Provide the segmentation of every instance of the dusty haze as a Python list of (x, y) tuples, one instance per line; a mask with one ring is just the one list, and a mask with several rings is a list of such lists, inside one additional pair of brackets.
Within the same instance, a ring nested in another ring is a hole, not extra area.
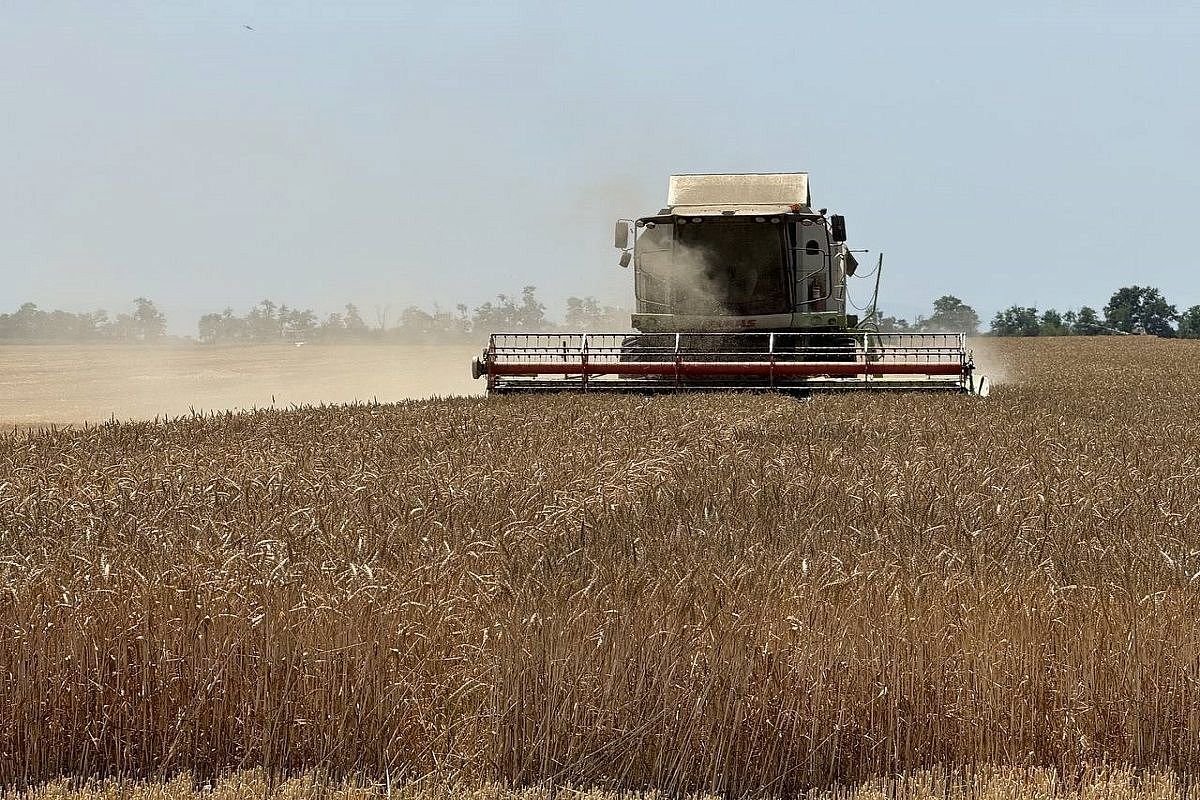
[(482, 393), (483, 383), (470, 378), (470, 359), (480, 348), (474, 346), (324, 345), (284, 345), (221, 347), (180, 346), (142, 347), (45, 345), (41, 346), (0, 346), (0, 371), (6, 388), (0, 397), (0, 425), (22, 427), (104, 421), (110, 419), (142, 419), (224, 409), (378, 400), (382, 401)]

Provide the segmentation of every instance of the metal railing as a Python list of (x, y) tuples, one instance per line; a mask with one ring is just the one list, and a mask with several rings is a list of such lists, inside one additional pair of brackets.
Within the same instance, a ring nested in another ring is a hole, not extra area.
[(590, 389), (623, 388), (627, 389), (732, 387), (765, 388), (943, 388), (970, 390), (972, 364), (963, 333), (882, 333), (853, 331), (834, 333), (498, 333), (492, 335), (479, 367), (492, 392), (526, 388)]

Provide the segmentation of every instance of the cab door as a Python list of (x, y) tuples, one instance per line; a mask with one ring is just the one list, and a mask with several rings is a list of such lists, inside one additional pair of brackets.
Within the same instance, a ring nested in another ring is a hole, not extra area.
[(822, 219), (802, 218), (795, 226), (796, 235), (795, 244), (795, 308), (798, 313), (816, 313), (826, 311), (831, 288), (829, 271), (830, 257), (830, 245), (827, 230)]

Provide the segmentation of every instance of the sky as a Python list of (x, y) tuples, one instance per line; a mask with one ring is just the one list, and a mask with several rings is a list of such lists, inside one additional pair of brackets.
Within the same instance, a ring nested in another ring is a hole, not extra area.
[[(973, 305), (985, 319), (1004, 306), (1101, 307), (1119, 285), (1154, 285), (1181, 309), (1200, 303), (1200, 271), (1191, 246), (1200, 194), (1200, 48), (1200, 6), (1160, 4), (926, 3), (732, 3), (77, 2), (0, 0), (0, 312), (30, 300), (46, 308), (125, 310), (141, 294), (166, 310), (174, 333), (194, 334), (198, 315), (230, 306), (240, 311), (265, 298), (327, 313), (353, 301), (370, 322), (411, 305), (470, 306), (532, 284), (555, 313), (571, 294), (631, 306), (632, 274), (616, 266), (612, 220), (657, 211), (665, 201), (667, 176), (681, 172), (809, 172), (814, 204), (845, 215), (852, 246), (886, 254), (879, 302), (885, 313), (911, 317), (948, 292)], [(850, 287), (864, 303), (872, 282)]]

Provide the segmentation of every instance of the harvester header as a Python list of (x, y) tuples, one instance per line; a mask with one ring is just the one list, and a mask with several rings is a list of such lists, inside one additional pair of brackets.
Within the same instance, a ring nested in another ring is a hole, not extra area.
[(859, 266), (846, 241), (845, 217), (812, 208), (808, 173), (760, 173), (752, 174), (687, 174), (670, 176), (666, 206), (654, 214), (617, 221), (614, 243), (623, 267), (633, 266), (635, 304), (630, 333), (496, 333), (473, 366), (475, 377), (487, 377), (489, 392), (577, 390), (670, 391), (705, 389), (768, 389), (802, 393), (836, 390), (928, 390), (985, 393), (986, 380), (977, 380), (963, 333), (880, 333), (874, 323), (874, 298), (864, 319), (848, 312), (847, 284)]

